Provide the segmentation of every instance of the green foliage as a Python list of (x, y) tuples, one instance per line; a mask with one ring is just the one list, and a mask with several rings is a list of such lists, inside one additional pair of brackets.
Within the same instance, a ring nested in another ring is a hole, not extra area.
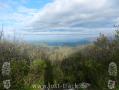
[(47, 66), (47, 65), (44, 60), (34, 60), (31, 65), (30, 70), (28, 77), (29, 81), (28, 80), (27, 85), (29, 82), (29, 86), (30, 85), (37, 83), (42, 84), (44, 83), (44, 77), (45, 69)]
[[(1, 69), (3, 62), (9, 61), (11, 64), (11, 73), (9, 77), (5, 77), (0, 73), (0, 90), (4, 90), (3, 87), (2, 81), (6, 78), (10, 78), (11, 80), (11, 86), (10, 90), (41, 90), (43, 89), (32, 88), (32, 85), (37, 84), (35, 85), (61, 84), (65, 83), (70, 84), (85, 82), (92, 84), (89, 90), (108, 90), (107, 85), (108, 80), (113, 78), (114, 77), (110, 77), (108, 73), (108, 69), (109, 63), (113, 61), (114, 62), (119, 65), (119, 31), (116, 31), (115, 37), (113, 40), (109, 40), (107, 37), (102, 34), (100, 34), (100, 36), (92, 45), (88, 45), (83, 47), (74, 47), (76, 48), (68, 47), (40, 47), (42, 46), (36, 47), (32, 46), (22, 43), (14, 44), (16, 43), (11, 43), (7, 41), (4, 41), (0, 42), (0, 71), (1, 73)], [(113, 79), (117, 82), (119, 82), (119, 76), (118, 76)], [(119, 85), (117, 85), (117, 87), (113, 90), (117, 90), (119, 89)], [(118, 70), (119, 70), (119, 66), (118, 66)]]
[(27, 61), (23, 60), (13, 61), (15, 60), (11, 61), (11, 87), (12, 85), (11, 90), (16, 90), (14, 89), (20, 90), (25, 88), (25, 77), (28, 75), (29, 71), (29, 63), (28, 65)]

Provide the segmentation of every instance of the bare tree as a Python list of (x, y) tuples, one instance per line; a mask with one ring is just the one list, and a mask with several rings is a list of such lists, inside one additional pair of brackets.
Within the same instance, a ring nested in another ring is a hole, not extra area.
[(4, 28), (2, 23), (2, 28), (0, 32), (0, 39), (1, 41), (4, 35)]

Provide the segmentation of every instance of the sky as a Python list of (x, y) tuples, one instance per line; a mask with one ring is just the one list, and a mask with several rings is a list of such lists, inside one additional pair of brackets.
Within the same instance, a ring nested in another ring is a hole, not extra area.
[(62, 40), (83, 39), (88, 38), (92, 39), (96, 37), (101, 33), (107, 35), (112, 35), (114, 32), (114, 25), (118, 25), (119, 23), (119, 0), (0, 0), (0, 23), (1, 27), (3, 23), (4, 28), (4, 32), (6, 36), (13, 36), (16, 32), (16, 36), (20, 38), (21, 36), (23, 39), (30, 40), (40, 40), (44, 41), (49, 39), (50, 40)]

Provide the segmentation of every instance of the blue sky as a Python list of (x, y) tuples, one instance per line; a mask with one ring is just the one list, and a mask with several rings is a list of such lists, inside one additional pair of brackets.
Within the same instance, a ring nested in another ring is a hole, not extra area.
[[(87, 38), (91, 38), (91, 39), (96, 37), (100, 34), (98, 33), (103, 33), (106, 35), (112, 35), (114, 31), (113, 25), (118, 24), (119, 24), (119, 1), (117, 0), (0, 0), (0, 22), (1, 26), (3, 23), (4, 27), (4, 31), (7, 37), (8, 36), (13, 36), (14, 31), (18, 37), (23, 37), (28, 39), (29, 40), (34, 38), (32, 37), (36, 37), (34, 39), (44, 40), (44, 38), (50, 38), (51, 39), (55, 38), (55, 40), (58, 40), (60, 36), (61, 37), (60, 39), (68, 39), (74, 38), (78, 39)], [(41, 35), (47, 35), (43, 38)], [(62, 34), (64, 36), (62, 37), (61, 36)]]

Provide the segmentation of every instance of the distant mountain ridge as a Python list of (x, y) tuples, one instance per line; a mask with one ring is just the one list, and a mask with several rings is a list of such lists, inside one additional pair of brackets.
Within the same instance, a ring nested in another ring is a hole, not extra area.
[(35, 45), (42, 45), (55, 46), (73, 46), (74, 47), (75, 46), (84, 45), (92, 43), (91, 41), (84, 39), (86, 40), (82, 40), (68, 41), (43, 41), (45, 42), (41, 41), (29, 41), (28, 43)]

